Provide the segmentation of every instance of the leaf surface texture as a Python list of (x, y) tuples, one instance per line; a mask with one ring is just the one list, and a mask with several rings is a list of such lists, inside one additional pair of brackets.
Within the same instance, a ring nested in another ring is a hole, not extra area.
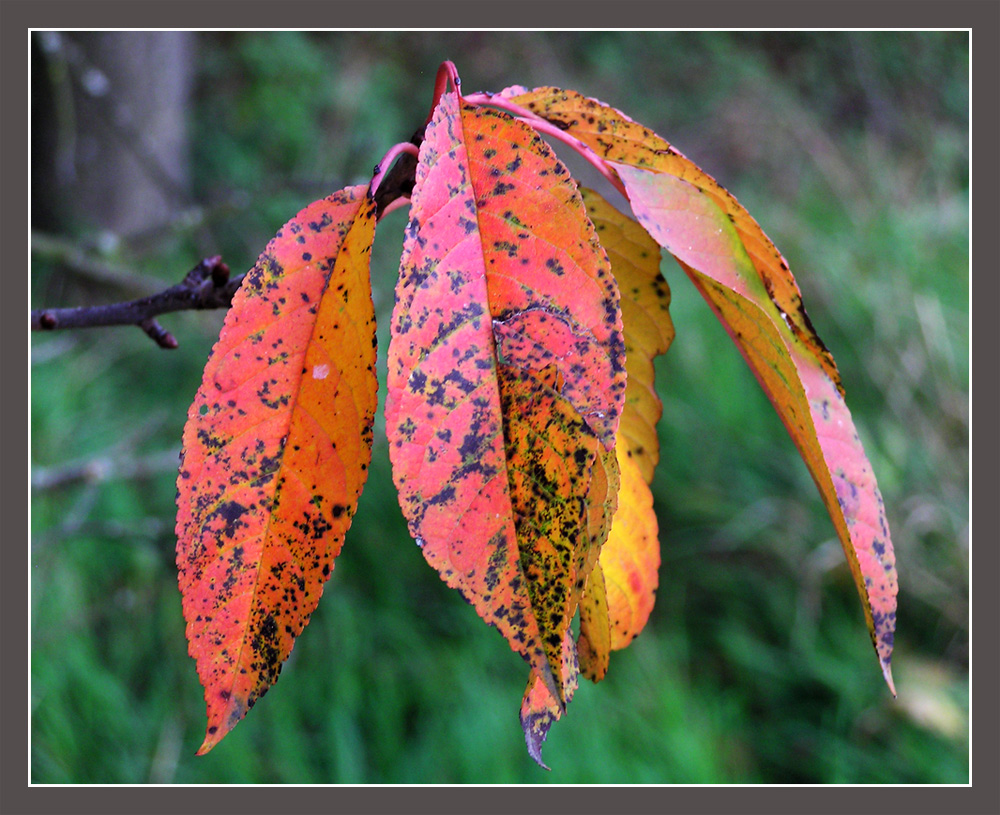
[(364, 186), (349, 188), (305, 208), (272, 238), (234, 298), (186, 421), (178, 482), (177, 561), (189, 647), (206, 694), (208, 729), (199, 753), (208, 752), (277, 680), (280, 669), (318, 602), (355, 511), (367, 475), (376, 402), (375, 326), (369, 276), (369, 261), (375, 226), (374, 205)]
[(652, 237), (676, 258), (731, 335), (778, 412), (811, 473), (833, 521), (860, 594), (869, 631), (887, 683), (894, 693), (890, 667), (895, 625), (897, 582), (893, 550), (880, 492), (849, 413), (835, 362), (808, 319), (799, 289), (783, 257), (753, 219), (727, 190), (656, 134), (605, 104), (573, 92), (544, 87), (531, 91), (510, 88), (504, 95), (587, 145), (621, 179), (636, 217)]
[(463, 103), (454, 93), (442, 95), (421, 146), (391, 326), (386, 418), (393, 472), (404, 516), (426, 559), (529, 664), (561, 707), (574, 680), (566, 671), (562, 644), (599, 545), (592, 542), (592, 505), (604, 506), (617, 477), (606, 474), (625, 396), (626, 376), (618, 290), (576, 187), (565, 168), (531, 129), (502, 113)]

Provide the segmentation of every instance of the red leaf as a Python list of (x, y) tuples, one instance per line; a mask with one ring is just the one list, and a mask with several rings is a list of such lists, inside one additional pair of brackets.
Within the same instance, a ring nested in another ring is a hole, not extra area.
[(613, 445), (625, 391), (624, 353), (618, 295), (608, 264), (568, 173), (533, 131), (504, 114), (468, 105), (446, 93), (428, 126), (421, 149), (391, 328), (386, 419), (394, 477), (405, 517), (428, 562), (526, 659), (556, 698), (564, 702), (568, 679), (563, 673), (562, 640), (575, 610), (591, 551), (589, 498), (596, 460)]
[(512, 88), (503, 94), (582, 142), (621, 179), (639, 221), (659, 243), (676, 257), (735, 340), (781, 417), (814, 478), (836, 528), (860, 594), (869, 629), (887, 684), (893, 689), (890, 666), (895, 624), (897, 582), (894, 557), (881, 496), (846, 406), (835, 361), (814, 330), (803, 307), (801, 295), (784, 259), (753, 219), (730, 193), (656, 134), (608, 106), (570, 91), (542, 88), (531, 92)]
[(316, 606), (352, 518), (367, 474), (376, 401), (375, 332), (368, 266), (374, 231), (374, 204), (361, 185), (309, 205), (277, 233), (238, 290), (187, 417), (178, 483), (177, 562), (189, 647), (206, 694), (208, 730), (199, 754), (206, 753), (236, 724), (277, 679), (281, 667)]

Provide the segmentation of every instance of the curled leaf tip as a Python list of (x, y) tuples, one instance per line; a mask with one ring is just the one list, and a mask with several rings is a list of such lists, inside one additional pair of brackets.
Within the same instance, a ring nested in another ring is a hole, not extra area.
[(525, 737), (527, 751), (533, 760), (544, 770), (551, 771), (550, 767), (544, 763), (541, 753), (542, 747), (547, 736), (549, 727), (551, 723), (551, 719), (530, 715), (521, 715), (521, 722)]
[(897, 694), (892, 677), (891, 666), (889, 663), (883, 663), (882, 668), (884, 677), (893, 698), (897, 698)]

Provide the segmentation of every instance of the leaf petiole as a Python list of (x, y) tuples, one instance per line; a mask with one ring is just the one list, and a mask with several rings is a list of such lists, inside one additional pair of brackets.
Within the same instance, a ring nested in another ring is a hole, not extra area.
[(390, 148), (381, 160), (375, 167), (374, 174), (369, 186), (369, 195), (374, 198), (389, 169), (400, 155), (405, 154), (417, 157), (419, 152), (419, 147), (411, 142), (401, 142)]
[(439, 67), (435, 80), (435, 86), (432, 99), (431, 109), (425, 122), (425, 126), (429, 124), (437, 107), (441, 97), (446, 91), (449, 80), (455, 93), (461, 98), (461, 81), (455, 65), (451, 60), (445, 60)]
[(400, 196), (384, 207), (379, 213), (379, 219), (396, 210), (409, 205), (411, 202), (409, 197)]
[(588, 145), (525, 108), (489, 93), (478, 92), (465, 97), (465, 101), (474, 104), (492, 106), (505, 111), (537, 131), (562, 142), (573, 149), (586, 160), (628, 201), (628, 196), (624, 186), (616, 174)]

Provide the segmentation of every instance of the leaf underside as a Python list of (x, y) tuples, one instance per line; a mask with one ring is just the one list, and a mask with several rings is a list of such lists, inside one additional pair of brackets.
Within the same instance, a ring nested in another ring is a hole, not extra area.
[(369, 465), (376, 397), (374, 312), (370, 292), (369, 259), (375, 226), (374, 205), (363, 186), (347, 189), (308, 206), (278, 232), (238, 290), (186, 421), (178, 483), (177, 562), (189, 648), (205, 690), (209, 726), (199, 754), (208, 752), (276, 681), (281, 667), (318, 602), (355, 511)]
[[(620, 291), (628, 384), (616, 445), (616, 456), (619, 488), (611, 526), (600, 549), (598, 562), (588, 572), (586, 587), (580, 601), (580, 633), (576, 643), (578, 671), (595, 683), (607, 674), (611, 651), (626, 647), (645, 626), (654, 605), (660, 562), (658, 527), (649, 486), (660, 452), (655, 426), (663, 410), (654, 383), (653, 358), (667, 350), (675, 334), (669, 314), (670, 290), (660, 271), (660, 248), (636, 221), (618, 211), (593, 190), (581, 189), (587, 212), (608, 255)], [(535, 673), (530, 678), (522, 701), (521, 720), (529, 753), (543, 768), (541, 749), (551, 725), (561, 717), (561, 709)], [(607, 529), (606, 517), (593, 521), (594, 531)]]

